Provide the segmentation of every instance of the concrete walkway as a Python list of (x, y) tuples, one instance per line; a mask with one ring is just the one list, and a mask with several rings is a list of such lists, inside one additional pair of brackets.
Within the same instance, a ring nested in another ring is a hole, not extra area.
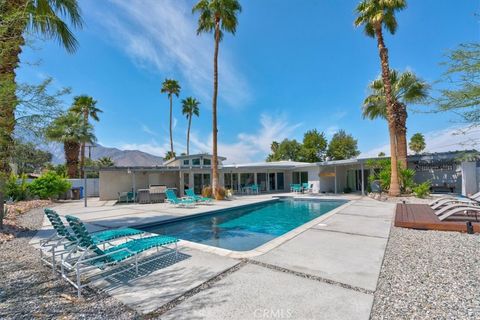
[[(142, 314), (161, 315), (162, 319), (237, 319), (273, 318), (296, 319), (368, 319), (394, 212), (394, 204), (375, 201), (368, 198), (362, 198), (351, 202), (321, 224), (314, 226), (265, 254), (251, 259), (239, 260), (188, 247), (180, 247), (180, 260), (163, 259), (161, 263), (153, 262), (140, 269), (141, 278), (131, 278), (127, 275), (96, 284), (100, 288)], [(86, 209), (76, 204), (59, 206), (55, 208), (62, 215), (70, 213), (90, 222), (92, 228), (133, 225), (146, 221), (158, 221), (187, 214), (188, 209), (163, 208), (159, 209), (158, 205), (129, 205), (124, 208), (98, 205)], [(230, 203), (218, 203), (211, 207), (199, 207), (195, 212), (204, 212), (222, 206), (232, 206), (267, 200), (270, 196), (241, 198)]]

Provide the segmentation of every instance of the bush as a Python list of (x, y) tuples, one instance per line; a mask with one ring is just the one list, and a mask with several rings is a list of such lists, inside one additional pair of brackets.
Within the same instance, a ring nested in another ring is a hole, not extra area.
[(420, 184), (415, 187), (413, 187), (413, 192), (417, 198), (424, 198), (428, 196), (430, 193), (431, 184), (430, 181), (427, 181)]
[(399, 171), (399, 175), (401, 187), (403, 192), (408, 193), (410, 193), (415, 186), (414, 178), (416, 173), (416, 171), (412, 169), (402, 169), (402, 167)]
[[(12, 173), (8, 179), (5, 184), (5, 194), (10, 198), (15, 201), (20, 201), (25, 200), (29, 198), (29, 191), (28, 189), (29, 185), (27, 181), (26, 182), (27, 177), (24, 173), (20, 178), (17, 174)], [(20, 183), (17, 182), (21, 179)]]
[(212, 198), (212, 188), (211, 186), (207, 186), (203, 188), (201, 194), (204, 197)]
[(224, 200), (226, 197), (226, 192), (225, 188), (221, 187), (220, 186), (217, 190), (216, 196), (215, 199), (218, 200)]
[(37, 179), (36, 179), (30, 184), (29, 189), (32, 194), (37, 196), (42, 199), (54, 198), (63, 193), (67, 191), (71, 188), (71, 183), (63, 176), (59, 175), (53, 171), (48, 171), (45, 173)]

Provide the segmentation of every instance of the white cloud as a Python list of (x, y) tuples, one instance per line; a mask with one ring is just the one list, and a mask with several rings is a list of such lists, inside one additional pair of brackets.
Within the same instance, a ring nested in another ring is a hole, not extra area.
[[(218, 150), (219, 155), (227, 157), (226, 163), (243, 163), (255, 161), (263, 161), (269, 152), (272, 141), (280, 141), (286, 138), (290, 138), (297, 128), (301, 126), (301, 123), (292, 124), (287, 121), (285, 115), (281, 115), (275, 118), (265, 114), (260, 115), (260, 125), (258, 130), (253, 133), (241, 133), (237, 135), (237, 140), (233, 143), (226, 143), (219, 141)], [(207, 152), (211, 153), (212, 147), (212, 136), (210, 135), (208, 140), (200, 139), (196, 134), (192, 134), (191, 137), (192, 148), (200, 152)]]
[[(441, 152), (474, 149), (478, 149), (480, 145), (480, 128), (473, 128), (468, 131), (466, 127), (453, 126), (442, 130), (438, 130), (424, 133), (426, 144), (425, 152)], [(390, 148), (389, 143), (372, 149), (361, 154), (360, 157), (374, 157), (378, 155), (378, 153), (383, 152), (388, 156), (390, 153)], [(408, 151), (412, 154), (411, 150)]]
[(339, 127), (337, 125), (334, 125), (327, 127), (325, 131), (325, 134), (327, 138), (331, 138), (333, 135), (339, 131)]
[[(228, 160), (224, 163), (243, 163), (257, 161), (263, 161), (270, 151), (271, 142), (275, 140), (280, 141), (286, 138), (291, 139), (297, 129), (303, 124), (299, 123), (290, 123), (287, 119), (285, 115), (274, 117), (264, 114), (260, 115), (260, 123), (257, 131), (237, 134), (236, 141), (229, 143), (221, 141), (222, 136), (219, 136), (218, 152), (220, 156), (225, 156)], [(155, 139), (145, 143), (118, 143), (117, 148), (124, 150), (138, 150), (160, 156), (164, 156), (170, 148), (169, 138), (165, 137), (160, 143)], [(212, 136), (210, 133), (207, 139), (199, 136), (196, 132), (192, 132), (190, 138), (190, 153), (212, 153)], [(178, 155), (186, 150), (185, 138), (179, 135), (174, 137), (174, 145)]]
[(146, 133), (153, 136), (157, 136), (157, 133), (150, 129), (147, 125), (143, 124), (141, 124), (141, 130)]
[[(98, 18), (107, 29), (110, 36), (119, 47), (126, 52), (137, 65), (150, 69), (154, 68), (161, 73), (169, 75), (177, 73), (181, 73), (193, 90), (204, 100), (211, 100), (213, 68), (212, 64), (213, 46), (213, 37), (210, 35), (196, 36), (196, 22), (197, 17), (192, 15), (190, 2), (184, 0), (168, 1), (158, 1), (152, 0), (136, 1), (134, 5), (128, 1), (111, 0), (116, 10), (104, 11)], [(239, 71), (234, 67), (232, 59), (225, 58), (231, 56), (225, 47), (222, 46), (219, 59), (219, 82), (221, 83), (220, 98), (233, 107), (240, 107), (250, 99), (250, 91), (247, 82)]]

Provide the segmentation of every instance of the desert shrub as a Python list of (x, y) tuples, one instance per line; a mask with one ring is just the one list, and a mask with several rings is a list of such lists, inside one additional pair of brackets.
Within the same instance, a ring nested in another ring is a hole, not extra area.
[(48, 171), (38, 178), (33, 181), (29, 186), (30, 194), (37, 196), (42, 199), (54, 198), (63, 193), (67, 191), (71, 188), (71, 184), (65, 177), (60, 175), (53, 171)]
[(226, 197), (226, 192), (225, 188), (221, 187), (220, 186), (217, 190), (216, 196), (215, 199), (218, 200), (224, 200)]
[[(369, 176), (369, 182), (379, 181), (383, 191), (388, 191), (390, 187), (391, 173), (391, 164), (390, 159), (381, 159), (379, 160), (371, 160), (367, 161), (367, 167), (374, 169), (374, 174)], [(415, 170), (407, 168), (399, 168), (399, 181), (402, 192), (410, 193), (415, 185), (414, 178), (416, 173)]]
[(412, 190), (415, 196), (419, 198), (423, 198), (427, 197), (430, 193), (431, 183), (430, 181), (426, 181), (414, 187), (413, 188)]
[[(5, 184), (5, 194), (10, 198), (15, 201), (20, 201), (25, 200), (29, 198), (29, 185), (27, 181), (27, 177), (24, 173), (20, 178), (17, 174), (12, 173), (7, 180)], [(20, 179), (20, 184), (19, 182)]]
[(416, 173), (415, 169), (410, 169), (406, 168), (406, 169), (401, 168), (399, 171), (399, 175), (401, 187), (403, 192), (410, 193), (415, 186), (414, 178)]
[(201, 193), (203, 197), (206, 197), (211, 198), (213, 194), (212, 189), (212, 187), (210, 186), (206, 186), (205, 188), (204, 186)]

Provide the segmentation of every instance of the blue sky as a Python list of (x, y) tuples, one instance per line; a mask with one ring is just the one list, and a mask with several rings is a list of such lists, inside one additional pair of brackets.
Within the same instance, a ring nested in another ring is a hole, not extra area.
[[(375, 40), (367, 37), (353, 25), (356, 0), (243, 0), (236, 36), (226, 35), (220, 49), (219, 120), (219, 154), (227, 156), (230, 162), (262, 161), (268, 152), (271, 141), (287, 138), (301, 139), (306, 130), (316, 128), (330, 136), (340, 128), (356, 136), (362, 155), (374, 155), (383, 150), (387, 151), (388, 135), (385, 121), (362, 120), (361, 104), (367, 92), (366, 85), (379, 74), (380, 66)], [(213, 40), (211, 35), (196, 36), (196, 17), (190, 13), (194, 0), (167, 0), (107, 1), (81, 0), (85, 23), (84, 29), (75, 31), (80, 44), (79, 50), (73, 55), (68, 54), (54, 42), (36, 42), (35, 49), (26, 48), (22, 57), (23, 62), (42, 61), (39, 66), (23, 64), (18, 73), (22, 81), (37, 82), (46, 76), (53, 76), (56, 87), (71, 86), (74, 95), (85, 94), (93, 96), (104, 111), (95, 129), (100, 144), (124, 149), (137, 149), (163, 156), (168, 148), (168, 98), (159, 91), (164, 78), (177, 78), (182, 86), (181, 99), (191, 95), (201, 101), (201, 116), (193, 119), (191, 151), (206, 152), (211, 150), (211, 107)], [(464, 42), (479, 41), (479, 1), (463, 0), (450, 1), (410, 0), (407, 9), (398, 14), (399, 29), (394, 36), (386, 35), (386, 43), (389, 49), (391, 66), (400, 70), (410, 69), (429, 83), (439, 79), (443, 69), (439, 65), (447, 51)], [(428, 151), (459, 149), (466, 136), (452, 136), (456, 126), (453, 114), (410, 113), (408, 120), (409, 135), (418, 132), (426, 133)], [(174, 140), (177, 153), (185, 151), (187, 121), (181, 114), (180, 98), (174, 101)], [(428, 110), (432, 107), (415, 106), (416, 109)], [(480, 134), (473, 132), (470, 137), (477, 138)], [(71, 102), (71, 97), (66, 97), (66, 106)]]

